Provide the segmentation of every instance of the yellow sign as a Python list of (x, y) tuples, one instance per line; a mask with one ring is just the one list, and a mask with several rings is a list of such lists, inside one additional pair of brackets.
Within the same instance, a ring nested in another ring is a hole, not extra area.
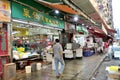
[(15, 28), (15, 30), (20, 32), (16, 34), (13, 35), (18, 36), (28, 36), (29, 34), (29, 32), (27, 28), (19, 28), (13, 27), (14, 30)]
[(0, 22), (10, 22), (11, 20), (11, 13), (10, 2), (8, 1), (1, 0), (0, 3)]

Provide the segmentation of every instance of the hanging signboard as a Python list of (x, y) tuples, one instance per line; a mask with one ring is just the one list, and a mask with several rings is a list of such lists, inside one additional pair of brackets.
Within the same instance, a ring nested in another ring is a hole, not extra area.
[(5, 0), (1, 0), (0, 3), (0, 22), (10, 22), (11, 20), (11, 14), (10, 1)]
[(40, 12), (37, 11), (30, 8), (26, 6), (21, 5), (15, 2), (12, 2), (12, 17), (14, 18), (18, 18), (19, 19), (31, 21), (40, 23), (41, 24), (53, 27), (55, 27), (59, 28), (64, 29), (64, 21), (58, 19), (50, 16), (44, 13)]

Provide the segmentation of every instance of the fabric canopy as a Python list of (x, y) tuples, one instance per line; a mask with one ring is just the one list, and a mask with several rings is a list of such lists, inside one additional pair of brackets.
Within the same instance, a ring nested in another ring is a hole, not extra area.
[(70, 7), (68, 5), (58, 4), (51, 3), (43, 1), (40, 1), (40, 3), (44, 5), (53, 9), (57, 9), (67, 13), (74, 14), (80, 14), (78, 12), (74, 10)]
[(106, 22), (103, 22), (105, 28), (108, 32), (109, 33), (116, 33), (118, 32), (114, 29), (113, 29), (109, 26), (104, 23)]
[(105, 38), (106, 36), (105, 32), (101, 29), (97, 27), (90, 27), (88, 31), (90, 32), (88, 33), (90, 33), (96, 36), (96, 37)]

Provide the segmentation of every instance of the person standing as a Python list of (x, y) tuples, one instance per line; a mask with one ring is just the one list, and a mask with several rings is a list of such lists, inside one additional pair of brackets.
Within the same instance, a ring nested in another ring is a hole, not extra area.
[(109, 46), (108, 42), (104, 42), (105, 53), (108, 53), (108, 48)]
[[(59, 78), (61, 77), (64, 70), (65, 65), (63, 57), (63, 50), (62, 46), (59, 42), (59, 39), (55, 39), (55, 44), (53, 46), (53, 50), (55, 62), (56, 73), (56, 77)], [(61, 65), (60, 70), (59, 69), (59, 61)]]
[(108, 52), (107, 51), (109, 59), (112, 60), (113, 52), (113, 48), (112, 50), (113, 44), (111, 43), (113, 42), (109, 43)]

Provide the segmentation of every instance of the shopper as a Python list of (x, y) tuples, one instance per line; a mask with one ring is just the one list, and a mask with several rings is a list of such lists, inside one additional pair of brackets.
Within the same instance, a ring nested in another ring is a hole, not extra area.
[(104, 52), (103, 53), (103, 48), (104, 44), (102, 38), (100, 38), (98, 44), (98, 52), (99, 54), (103, 54)]
[[(63, 58), (63, 49), (60, 43), (59, 44), (59, 39), (57, 39), (56, 38), (55, 43), (53, 46), (53, 50), (55, 62), (56, 73), (56, 77), (59, 78), (61, 77), (64, 70), (65, 64)], [(61, 64), (60, 70), (58, 69), (59, 67), (59, 61)]]
[(104, 42), (105, 53), (109, 53), (108, 52), (109, 43), (108, 42)]
[(112, 46), (113, 48), (113, 44), (111, 43), (109, 43), (108, 52), (108, 56), (111, 61), (112, 59), (113, 53)]

